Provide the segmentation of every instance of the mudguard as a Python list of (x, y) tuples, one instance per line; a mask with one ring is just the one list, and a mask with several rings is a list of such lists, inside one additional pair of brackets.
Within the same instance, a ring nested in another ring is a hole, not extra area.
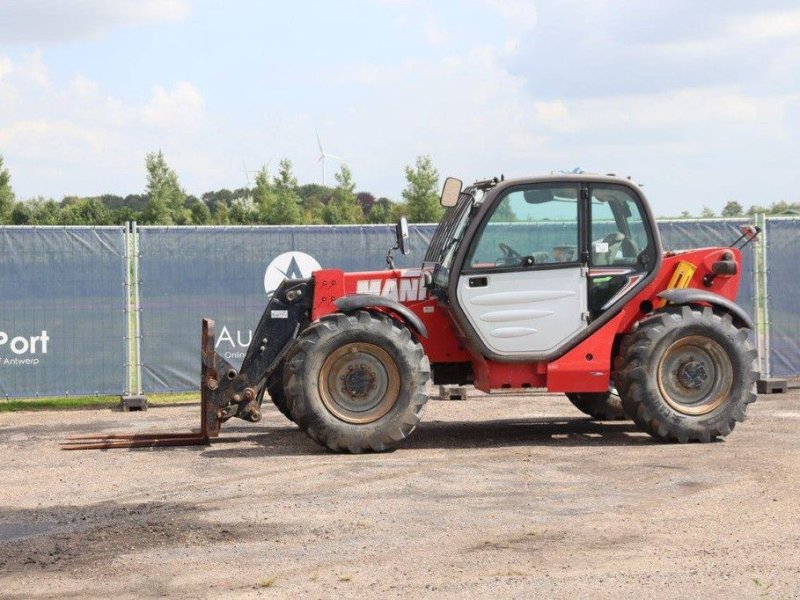
[(415, 331), (424, 338), (428, 338), (428, 332), (426, 327), (420, 318), (406, 306), (397, 301), (380, 296), (368, 294), (355, 294), (338, 298), (334, 303), (338, 310), (344, 313), (354, 312), (355, 310), (373, 308), (378, 307), (387, 309), (399, 315)]
[(751, 329), (755, 328), (754, 323), (746, 311), (734, 302), (725, 297), (710, 291), (693, 288), (684, 288), (680, 289), (673, 289), (662, 291), (657, 296), (672, 304), (681, 305), (688, 305), (705, 303), (722, 308), (731, 313), (735, 319)]

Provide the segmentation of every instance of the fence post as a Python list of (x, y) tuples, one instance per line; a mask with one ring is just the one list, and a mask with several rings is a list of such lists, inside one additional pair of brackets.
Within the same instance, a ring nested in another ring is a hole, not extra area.
[(141, 396), (143, 394), (142, 383), (142, 373), (141, 350), (142, 335), (141, 330), (140, 273), (140, 258), (139, 233), (137, 222), (135, 220), (132, 224), (133, 229), (134, 251), (133, 261), (134, 283), (134, 305), (135, 315), (136, 357), (137, 389), (137, 394)]
[(763, 373), (762, 378), (768, 378), (772, 376), (771, 370), (770, 351), (770, 324), (769, 305), (770, 299), (769, 295), (768, 280), (769, 262), (768, 258), (769, 254), (769, 240), (767, 228), (767, 218), (765, 213), (760, 213), (760, 222), (762, 241), (762, 257), (761, 284), (763, 303), (762, 314), (763, 318), (764, 354), (762, 361), (762, 365)]
[(131, 267), (130, 228), (130, 222), (126, 222), (125, 226), (124, 243), (125, 245), (123, 261), (125, 266), (124, 289), (125, 299), (124, 307), (125, 329), (125, 381), (123, 393), (123, 397), (130, 395), (133, 388), (132, 381), (132, 331), (130, 315), (131, 283), (130, 271)]
[[(128, 347), (130, 357), (128, 361), (131, 365), (129, 379), (129, 383), (131, 390), (130, 394), (123, 396), (122, 401), (123, 410), (147, 410), (147, 400), (142, 391), (141, 354), (141, 337), (139, 279), (139, 253), (138, 230), (136, 220), (128, 224), (130, 232), (130, 245), (128, 246), (131, 260), (127, 265), (126, 271), (130, 281), (132, 272), (131, 288), (133, 305), (133, 332), (132, 336), (133, 346), (132, 351), (130, 343)], [(130, 318), (128, 317), (127, 328), (131, 330)], [(130, 294), (126, 299), (129, 306), (131, 299)]]

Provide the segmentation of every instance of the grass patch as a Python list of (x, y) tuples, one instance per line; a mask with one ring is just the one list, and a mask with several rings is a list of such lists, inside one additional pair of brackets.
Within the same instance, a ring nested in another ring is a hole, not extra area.
[(273, 586), (277, 582), (278, 576), (273, 576), (271, 577), (266, 577), (262, 579), (258, 583), (258, 587), (263, 588), (268, 588)]
[[(120, 396), (76, 396), (74, 397), (58, 397), (27, 399), (17, 399), (5, 401), (0, 400), (0, 413), (5, 412), (48, 410), (70, 410), (96, 408), (112, 408), (120, 405)], [(169, 393), (148, 395), (148, 404), (154, 406), (187, 403), (199, 403), (199, 392), (183, 392), (179, 393)]]

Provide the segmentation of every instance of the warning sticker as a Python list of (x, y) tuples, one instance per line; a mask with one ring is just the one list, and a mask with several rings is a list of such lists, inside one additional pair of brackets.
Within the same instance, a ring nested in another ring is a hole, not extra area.
[(607, 253), (609, 249), (609, 244), (605, 242), (599, 242), (595, 244), (595, 252), (598, 253)]
[(288, 310), (272, 310), (271, 313), (271, 318), (276, 319), (288, 319)]

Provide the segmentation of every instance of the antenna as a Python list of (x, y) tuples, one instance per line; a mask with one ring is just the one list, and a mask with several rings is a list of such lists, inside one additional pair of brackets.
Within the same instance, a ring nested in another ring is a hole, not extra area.
[(316, 136), (320, 153), (318, 160), (322, 166), (322, 185), (325, 186), (326, 164), (326, 159), (333, 159), (338, 161), (343, 162), (344, 159), (338, 156), (327, 153), (325, 151), (318, 132), (315, 128)]

